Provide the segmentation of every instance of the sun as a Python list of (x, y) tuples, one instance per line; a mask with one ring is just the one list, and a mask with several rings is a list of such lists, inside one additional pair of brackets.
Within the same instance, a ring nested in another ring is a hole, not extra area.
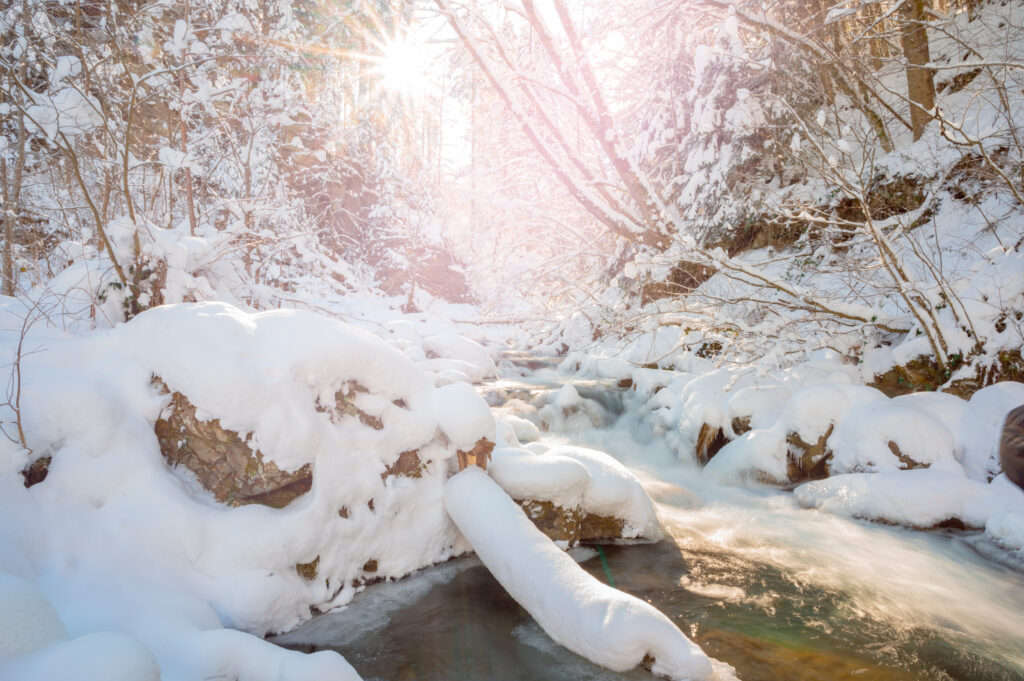
[(429, 58), (426, 47), (404, 36), (387, 41), (382, 45), (380, 57), (376, 59), (375, 71), (379, 74), (381, 87), (396, 94), (413, 96), (422, 92), (426, 83)]

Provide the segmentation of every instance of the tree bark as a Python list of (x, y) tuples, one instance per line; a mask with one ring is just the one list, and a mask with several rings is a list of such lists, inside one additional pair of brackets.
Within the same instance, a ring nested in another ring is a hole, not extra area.
[(901, 42), (907, 64), (906, 73), (913, 137), (916, 142), (922, 136), (925, 128), (932, 118), (935, 98), (935, 90), (932, 70), (926, 66), (930, 63), (930, 57), (925, 18), (925, 0), (905, 0), (900, 10), (903, 20), (901, 31)]

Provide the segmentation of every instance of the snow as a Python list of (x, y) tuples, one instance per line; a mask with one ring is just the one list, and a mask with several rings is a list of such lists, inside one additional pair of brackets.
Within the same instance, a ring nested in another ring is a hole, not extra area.
[(440, 429), (458, 449), (466, 451), (470, 449), (482, 438), (489, 438), (493, 440), (495, 428), (494, 419), (487, 405), (470, 385), (459, 382), (437, 388), (434, 392), (435, 418)]
[(636, 667), (648, 653), (654, 657), (653, 673), (672, 679), (707, 679), (712, 677), (712, 666), (707, 656), (666, 617), (649, 604), (597, 581), (539, 531), (522, 511), (484, 471), (470, 468), (451, 478), (445, 486), (444, 496), (446, 508), (481, 560), (515, 600), (524, 607), (553, 640), (592, 661), (615, 671), (625, 671)]
[(588, 513), (621, 517), (625, 522), (623, 533), (624, 538), (641, 537), (657, 539), (663, 535), (653, 505), (642, 485), (629, 469), (607, 453), (592, 449), (569, 445), (552, 447), (542, 456), (571, 459), (583, 465), (590, 477), (582, 498), (582, 507)]
[(540, 432), (536, 425), (530, 421), (514, 414), (505, 414), (501, 416), (501, 420), (511, 426), (518, 441), (525, 444), (539, 440), (541, 436)]
[(427, 337), (422, 340), (422, 346), (428, 358), (434, 357), (458, 362), (458, 368), (465, 367), (467, 375), (472, 382), (481, 382), (484, 378), (496, 377), (496, 367), (487, 350), (473, 340), (455, 334), (440, 334)]
[(565, 509), (580, 507), (591, 478), (588, 469), (579, 462), (571, 458), (548, 455), (538, 455), (525, 449), (499, 448), (493, 452), (493, 458), (487, 469), (493, 479), (513, 499), (531, 499), (550, 502)]
[(3, 615), (0, 619), (0, 659), (32, 652), (35, 650), (67, 639), (68, 633), (66, 628), (46, 596), (32, 582), (0, 571), (0, 611)]
[[(21, 628), (46, 650), (4, 660), (19, 678), (60, 678), (54, 665), (69, 664), (107, 678), (156, 679), (179, 681), (222, 675), (260, 681), (358, 677), (342, 658), (332, 651), (310, 656), (278, 648), (258, 638), (268, 632), (287, 630), (310, 616), (311, 605), (323, 609), (344, 605), (356, 595), (367, 561), (378, 561), (373, 577), (396, 578), (469, 550), (443, 508), (443, 483), (455, 467), (455, 452), (494, 434), (494, 421), (484, 401), (464, 382), (441, 387), (409, 357), (368, 332), (325, 316), (294, 310), (249, 313), (222, 302), (167, 305), (141, 314), (127, 324), (74, 337), (41, 324), (28, 338), (22, 365), (22, 421), (34, 456), (53, 456), (46, 480), (26, 490), (19, 472), (28, 464), (28, 453), (4, 440), (0, 450), (0, 565), (38, 614), (38, 626), (14, 620), (14, 600), (1, 610), (0, 626)], [(289, 471), (310, 464), (313, 488), (281, 510), (253, 504), (234, 508), (217, 503), (186, 469), (168, 470), (152, 429), (167, 401), (149, 382), (154, 375), (189, 398), (202, 418), (210, 418), (250, 439), (266, 459)], [(380, 431), (347, 414), (334, 418), (315, 407), (333, 405), (336, 391), (346, 392), (356, 407), (385, 424)], [(401, 453), (416, 450), (424, 468), (418, 478), (382, 475)], [(0, 334), (9, 345), (21, 327), (14, 306), (0, 311)], [(315, 579), (306, 581), (294, 566), (318, 560)], [(55, 642), (62, 621), (71, 638)]]
[(98, 632), (89, 634), (7, 661), (0, 661), (0, 674), (22, 681), (161, 681), (160, 668), (152, 654), (131, 636), (114, 632)]

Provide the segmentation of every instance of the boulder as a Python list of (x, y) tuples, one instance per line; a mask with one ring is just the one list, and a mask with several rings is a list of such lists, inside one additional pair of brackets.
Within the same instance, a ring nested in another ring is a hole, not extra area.
[(312, 488), (312, 468), (307, 464), (294, 471), (283, 471), (249, 445), (249, 435), (244, 438), (238, 433), (222, 426), (218, 419), (203, 420), (198, 417), (195, 406), (181, 393), (171, 391), (159, 377), (154, 377), (153, 383), (161, 394), (169, 395), (170, 399), (155, 425), (155, 432), (164, 458), (172, 467), (183, 467), (195, 475), (200, 484), (220, 502), (235, 506), (257, 503), (280, 509)]
[(553, 541), (564, 542), (568, 547), (575, 546), (581, 538), (581, 528), (584, 516), (582, 509), (578, 506), (568, 508), (556, 505), (550, 501), (530, 499), (516, 499), (516, 501), (536, 527)]
[(1006, 418), (1002, 432), (999, 451), (1001, 467), (1006, 476), (1019, 487), (1024, 488), (1024, 405), (1011, 410)]

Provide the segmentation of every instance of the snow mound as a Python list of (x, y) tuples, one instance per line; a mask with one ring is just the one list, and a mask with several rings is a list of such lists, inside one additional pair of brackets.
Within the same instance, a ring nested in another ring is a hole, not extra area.
[(957, 466), (938, 465), (931, 468), (868, 474), (846, 474), (802, 485), (795, 490), (796, 500), (804, 507), (817, 508), (840, 515), (876, 520), (922, 528), (928, 528), (953, 520), (973, 528), (985, 528), (992, 537), (1011, 550), (1019, 550), (1024, 544), (1020, 541), (1024, 536), (1024, 492), (1002, 476), (987, 484), (966, 478)]
[[(421, 343), (428, 362), (423, 364), (424, 368), (431, 367), (430, 370), (438, 370), (432, 367), (454, 369), (463, 372), (470, 382), (478, 383), (487, 378), (497, 377), (497, 370), (494, 362), (485, 348), (478, 343), (465, 337), (453, 334), (438, 334), (423, 339)], [(440, 362), (433, 362), (433, 360), (443, 360)]]
[(518, 441), (525, 444), (537, 441), (541, 437), (540, 432), (536, 425), (530, 421), (514, 414), (505, 414), (501, 416), (501, 420), (510, 425), (512, 428)]
[(495, 450), (488, 471), (496, 482), (514, 499), (531, 499), (551, 502), (563, 508), (574, 508), (580, 506), (591, 480), (590, 473), (586, 467), (572, 458), (548, 455), (538, 455), (523, 449), (501, 448)]
[(985, 484), (999, 473), (998, 444), (1003, 419), (1008, 410), (1024, 402), (1024, 383), (1002, 382), (977, 391), (969, 401), (943, 393), (916, 393), (890, 399), (874, 388), (845, 384), (819, 384), (793, 392), (770, 425), (764, 414), (773, 410), (761, 401), (760, 394), (784, 397), (784, 391), (745, 388), (736, 392), (731, 401), (752, 402), (762, 410), (760, 417), (755, 410), (750, 431), (727, 443), (711, 460), (704, 470), (719, 480), (734, 482), (765, 478), (782, 483), (790, 482), (791, 464), (814, 445), (818, 447), (818, 456), (825, 458), (828, 474), (881, 472), (942, 465), (943, 471)]
[(681, 681), (685, 679), (699, 680), (712, 678), (713, 671), (710, 659), (664, 615), (647, 603), (599, 582), (535, 528), (523, 512), (484, 471), (470, 468), (451, 478), (445, 486), (444, 499), (449, 513), (482, 561), (513, 598), (524, 607), (554, 641), (598, 664), (616, 671), (626, 671), (639, 665), (648, 654), (654, 658), (652, 670), (657, 675)]
[(39, 650), (6, 663), (0, 661), (0, 675), (21, 681), (161, 681), (160, 669), (152, 653), (131, 636), (115, 632), (98, 632), (89, 634)]
[[(326, 609), (348, 603), (368, 579), (399, 577), (469, 550), (443, 507), (443, 483), (456, 467), (457, 452), (494, 435), (494, 421), (485, 403), (465, 384), (440, 387), (406, 355), (364, 330), (308, 312), (283, 310), (250, 314), (220, 303), (166, 305), (143, 313), (125, 325), (75, 338), (42, 327), (26, 342), (41, 349), (23, 359), (22, 415), (28, 442), (36, 457), (52, 456), (46, 479), (26, 489), (20, 472), (29, 462), (27, 451), (0, 446), (0, 565), (22, 577), (48, 575), (40, 585), (61, 616), (71, 606), (76, 621), (64, 620), (76, 637), (106, 631), (115, 638), (95, 639), (139, 663), (123, 672), (135, 680), (148, 678), (142, 652), (129, 654), (129, 634), (154, 654), (165, 681), (221, 676), (251, 680), (358, 678), (336, 653), (311, 657), (279, 649), (251, 635), (289, 629), (310, 616), (311, 607)], [(187, 467), (169, 469), (153, 429), (170, 399), (150, 383), (154, 375), (194, 404), (198, 421), (216, 420), (285, 472), (309, 466), (312, 487), (279, 510), (257, 503), (235, 507), (220, 504)], [(82, 650), (74, 638), (33, 661), (22, 656), (17, 678), (45, 678), (53, 659), (78, 660)], [(113, 608), (110, 603), (160, 593), (175, 593), (144, 608)], [(104, 605), (74, 606), (91, 592), (108, 594)], [(107, 679), (123, 678), (117, 669), (104, 667)], [(5, 343), (11, 342), (10, 325), (0, 324)], [(91, 660), (80, 659), (81, 670), (93, 669)]]
[(37, 649), (67, 639), (69, 633), (48, 599), (34, 584), (22, 578), (0, 572), (0, 644), (0, 659), (32, 652)]

